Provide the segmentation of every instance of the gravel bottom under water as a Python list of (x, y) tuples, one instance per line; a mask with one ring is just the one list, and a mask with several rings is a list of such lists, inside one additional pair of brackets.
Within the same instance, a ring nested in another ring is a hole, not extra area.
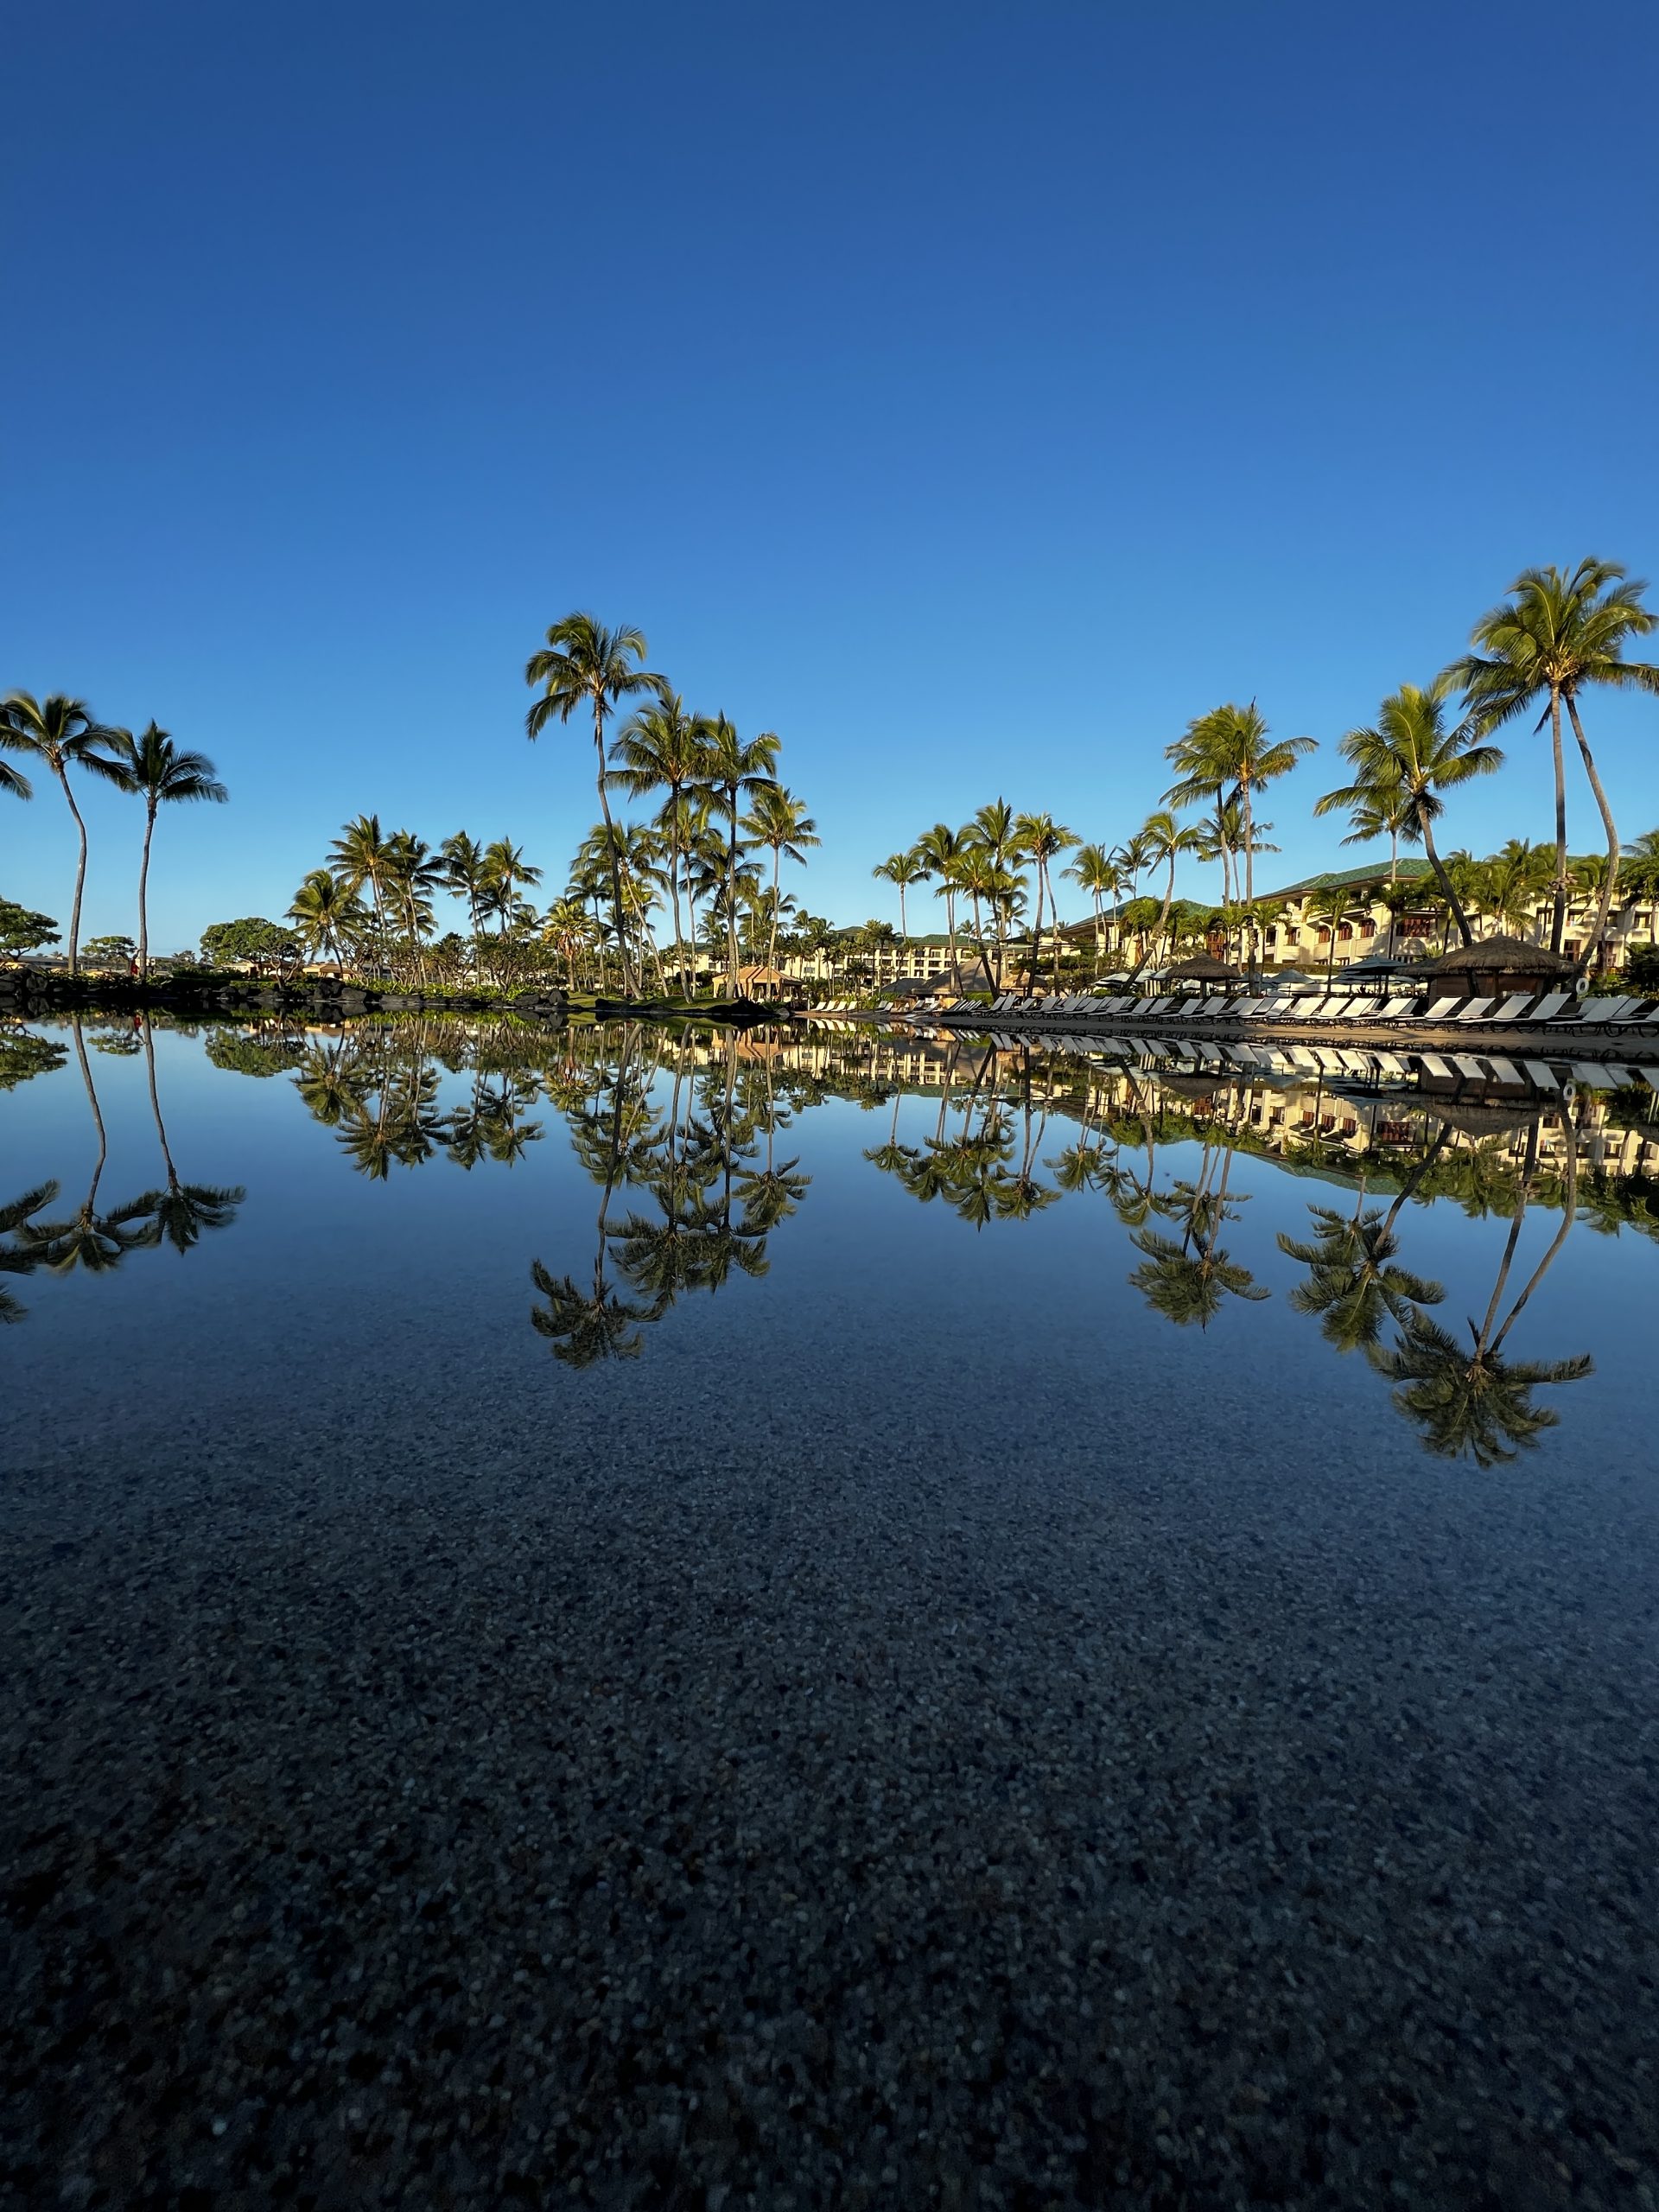
[(1414, 1470), (1394, 1484), (1338, 1469), (1287, 1529), (1205, 1476), (1126, 1477), (961, 1452), (937, 1425), (802, 1473), (766, 1437), (728, 1448), (698, 1415), (660, 1442), (650, 1478), (599, 1477), (579, 1435), (556, 1478), (504, 1455), (458, 1475), (460, 1442), (376, 1451), (371, 1422), (315, 1453), (184, 1440), (165, 1487), (81, 1478), (41, 1459), (10, 1494), (0, 1605), (5, 2207), (460, 2206), (852, 2207), (1654, 2206), (1659, 2161), (1659, 2002), (1655, 1947), (1656, 1677), (1647, 1621), (1593, 1620), (1557, 1575), (1541, 1509), (1496, 1564), (1451, 1480)]

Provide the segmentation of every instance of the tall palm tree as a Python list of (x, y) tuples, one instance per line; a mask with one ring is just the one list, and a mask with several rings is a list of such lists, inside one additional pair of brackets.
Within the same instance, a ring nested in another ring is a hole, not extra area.
[(1181, 854), (1195, 850), (1199, 842), (1198, 833), (1193, 827), (1179, 825), (1172, 811), (1163, 808), (1150, 814), (1139, 834), (1145, 842), (1150, 865), (1164, 864), (1167, 871), (1165, 891), (1156, 926), (1133, 972), (1137, 976), (1166, 928), (1173, 903), (1177, 862)]
[(652, 703), (637, 710), (622, 727), (610, 747), (610, 782), (638, 798), (661, 790), (668, 794), (658, 816), (658, 826), (664, 840), (668, 857), (667, 880), (682, 989), (689, 995), (692, 983), (687, 972), (680, 901), (683, 878), (702, 814), (709, 726), (706, 718), (688, 714), (681, 696), (663, 683)]
[(1603, 824), (1609, 868), (1594, 928), (1586, 938), (1579, 965), (1586, 970), (1602, 944), (1620, 857), (1617, 827), (1583, 728), (1579, 709), (1580, 693), (1592, 685), (1638, 690), (1659, 696), (1659, 666), (1624, 659), (1627, 644), (1659, 628), (1659, 615), (1641, 602), (1647, 586), (1616, 563), (1586, 558), (1569, 573), (1552, 566), (1528, 569), (1510, 584), (1509, 599), (1484, 616), (1471, 632), (1472, 651), (1454, 663), (1449, 675), (1464, 690), (1468, 714), (1483, 736), (1545, 701), (1537, 728), (1550, 724), (1554, 779), (1556, 857), (1550, 950), (1560, 951), (1568, 888), (1566, 796), (1560, 713), (1565, 703)]
[(900, 910), (900, 938), (902, 945), (908, 946), (908, 935), (906, 896), (907, 887), (929, 878), (931, 870), (918, 846), (892, 855), (872, 868), (873, 878), (893, 883), (898, 890)]
[[(1062, 853), (1081, 842), (1075, 831), (1055, 822), (1051, 813), (1042, 812), (1020, 814), (1014, 826), (1014, 850), (1034, 867), (1037, 891), (1033, 930), (1030, 976), (1034, 986), (1040, 950), (1040, 937), (1046, 897), (1049, 900), (1054, 922), (1058, 924), (1058, 908), (1052, 894), (1049, 864)], [(1060, 951), (1058, 930), (1053, 969), (1053, 980), (1057, 987)]]
[(1375, 730), (1351, 734), (1380, 741), (1397, 763), (1400, 788), (1408, 811), (1402, 833), (1420, 840), (1465, 946), (1474, 942), (1469, 922), (1434, 842), (1433, 825), (1445, 810), (1444, 793), (1500, 768), (1504, 757), (1499, 747), (1480, 741), (1478, 731), (1469, 720), (1448, 730), (1444, 709), (1455, 687), (1455, 676), (1445, 671), (1425, 688), (1406, 683), (1382, 702)]
[(1415, 840), (1416, 826), (1402, 778), (1400, 759), (1383, 732), (1377, 728), (1356, 728), (1345, 733), (1338, 747), (1351, 766), (1350, 781), (1317, 798), (1313, 810), (1317, 817), (1344, 810), (1350, 815), (1353, 830), (1341, 841), (1345, 844), (1365, 843), (1385, 833), (1390, 839), (1389, 885), (1395, 884), (1398, 874), (1398, 848), (1402, 836)]
[(122, 789), (143, 798), (146, 811), (138, 888), (139, 938), (137, 958), (139, 981), (146, 980), (148, 971), (147, 886), (153, 834), (159, 809), (163, 804), (200, 802), (224, 804), (230, 794), (217, 777), (213, 763), (205, 753), (177, 748), (169, 734), (151, 721), (137, 739), (127, 728), (111, 728), (106, 738), (117, 772), (110, 778)]
[(962, 980), (957, 939), (955, 901), (957, 889), (952, 874), (963, 846), (962, 834), (940, 821), (918, 840), (914, 850), (923, 863), (923, 880), (937, 879), (935, 896), (942, 898), (945, 905), (948, 953), (953, 988), (960, 995)]
[[(1245, 707), (1230, 702), (1213, 710), (1214, 742), (1218, 760), (1223, 763), (1243, 807), (1243, 904), (1249, 912), (1255, 907), (1253, 860), (1256, 844), (1253, 811), (1255, 794), (1292, 772), (1301, 757), (1316, 748), (1317, 741), (1308, 735), (1274, 740), (1254, 699)], [(1249, 928), (1249, 963), (1254, 972), (1259, 955), (1254, 924)]]
[[(73, 819), (79, 843), (69, 938), (69, 971), (72, 977), (79, 976), (79, 933), (87, 858), (87, 833), (69, 781), (69, 768), (78, 767), (119, 785), (122, 771), (107, 749), (113, 741), (113, 731), (95, 721), (84, 702), (54, 694), (39, 702), (27, 692), (17, 690), (0, 702), (0, 750), (32, 754), (57, 779)], [(28, 780), (13, 771), (14, 783), (24, 785), (20, 796), (29, 796)]]
[(1221, 719), (1230, 709), (1217, 709), (1192, 719), (1183, 735), (1166, 748), (1166, 757), (1178, 772), (1178, 779), (1164, 795), (1164, 805), (1179, 811), (1208, 804), (1215, 810), (1215, 855), (1222, 867), (1224, 903), (1233, 902), (1231, 855), (1234, 849), (1225, 810), (1228, 791), (1235, 779)]
[[(577, 612), (548, 626), (545, 647), (532, 654), (525, 667), (525, 683), (543, 690), (526, 716), (526, 734), (533, 742), (553, 719), (567, 723), (578, 708), (591, 708), (597, 764), (597, 787), (607, 831), (613, 827), (608, 803), (605, 722), (622, 699), (648, 690), (662, 690), (662, 679), (642, 666), (647, 649), (644, 633), (631, 625), (609, 630), (589, 613)], [(637, 988), (629, 954), (620, 868), (613, 848), (611, 853), (611, 879), (614, 919), (623, 964), (625, 988)]]
[(378, 935), (383, 935), (385, 925), (385, 902), (384, 889), (388, 873), (389, 842), (383, 833), (377, 813), (362, 815), (345, 825), (330, 847), (328, 856), (333, 870), (345, 892), (359, 893), (366, 882), (370, 888)]
[(774, 733), (762, 732), (746, 743), (723, 713), (715, 716), (709, 725), (703, 775), (725, 817), (728, 830), (725, 891), (728, 950), (727, 996), (738, 995), (739, 944), (738, 940), (740, 831), (741, 800), (772, 783), (781, 742)]
[(1081, 843), (1063, 873), (1090, 894), (1094, 905), (1096, 967), (1103, 956), (1104, 923), (1103, 904), (1105, 898), (1116, 896), (1124, 887), (1120, 865), (1100, 842)]
[(382, 871), (406, 939), (414, 953), (417, 971), (423, 983), (427, 976), (425, 939), (432, 923), (431, 895), (446, 880), (443, 864), (424, 842), (410, 830), (399, 830), (387, 842)]
[(444, 886), (454, 895), (465, 900), (467, 908), (474, 979), (478, 969), (480, 927), (480, 905), (486, 887), (484, 850), (462, 830), (445, 840), (438, 849)]
[(807, 849), (821, 846), (816, 823), (796, 797), (783, 785), (769, 782), (758, 788), (751, 811), (743, 818), (742, 830), (753, 842), (770, 850), (772, 856), (772, 899), (768, 940), (767, 963), (775, 972), (779, 914), (781, 902), (779, 875), (781, 859), (786, 857), (804, 867)]
[[(1016, 859), (1015, 817), (1007, 801), (1000, 798), (980, 807), (963, 833), (965, 842), (981, 846), (996, 870), (1012, 870)], [(996, 926), (996, 986), (1000, 990), (1005, 980), (1008, 926), (1012, 913), (1012, 902), (997, 901), (995, 910)]]

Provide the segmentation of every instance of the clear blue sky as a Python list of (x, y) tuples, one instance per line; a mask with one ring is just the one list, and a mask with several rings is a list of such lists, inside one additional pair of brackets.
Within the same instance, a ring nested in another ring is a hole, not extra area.
[[(524, 739), (523, 663), (549, 620), (578, 606), (639, 626), (688, 702), (782, 734), (786, 777), (818, 817), (826, 848), (796, 889), (840, 921), (897, 909), (868, 868), (894, 846), (1000, 792), (1110, 842), (1136, 825), (1168, 779), (1160, 749), (1198, 710), (1255, 694), (1276, 729), (1334, 740), (1402, 678), (1426, 679), (1523, 563), (1597, 553), (1659, 571), (1656, 456), (1659, 16), (1649, 0), (1565, 15), (1558, 5), (1081, 4), (1081, 0), (746, 5), (84, 4), (21, 10), (8, 29), (0, 684), (80, 693), (108, 720), (156, 720), (218, 760), (233, 804), (175, 812), (160, 834), (152, 911), (163, 948), (230, 914), (279, 911), (346, 817), (522, 840), (556, 881), (594, 808), (586, 738)], [(67, 916), (73, 832), (50, 788), (28, 809), (0, 801), (0, 890)], [(1659, 823), (1659, 708), (1597, 700), (1590, 715), (1616, 806), (1630, 834)], [(1547, 831), (1547, 763), (1516, 732), (1509, 772), (1451, 819), (1452, 843)], [(132, 926), (137, 809), (94, 792), (88, 931)], [(1318, 759), (1271, 803), (1287, 877), (1332, 857), (1338, 829), (1310, 821)], [(1580, 785), (1573, 842), (1594, 842)]]

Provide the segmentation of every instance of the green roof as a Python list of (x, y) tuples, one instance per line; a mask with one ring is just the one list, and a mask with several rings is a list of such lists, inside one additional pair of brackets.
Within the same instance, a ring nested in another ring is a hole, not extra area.
[[(1347, 870), (1321, 873), (1297, 881), (1287, 887), (1261, 895), (1272, 900), (1303, 896), (1321, 889), (1386, 884), (1390, 872), (1386, 864), (1376, 863)], [(1400, 881), (1409, 882), (1433, 879), (1433, 870), (1426, 860), (1401, 858), (1393, 872)]]

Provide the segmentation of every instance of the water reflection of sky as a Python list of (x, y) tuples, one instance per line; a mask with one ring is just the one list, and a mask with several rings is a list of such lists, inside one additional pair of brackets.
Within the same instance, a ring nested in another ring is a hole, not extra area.
[[(1534, 1465), (1637, 1464), (1656, 1414), (1648, 1322), (1659, 1263), (1650, 1176), (1659, 1158), (1637, 1089), (1561, 1102), (1464, 1087), (1448, 1127), (1410, 1085), (1377, 1099), (1286, 1086), (964, 1051), (901, 1082), (893, 1049), (857, 1036), (805, 1052), (638, 1033), (511, 1035), (405, 1025), (335, 1036), (37, 1029), (60, 1065), (30, 1076), (16, 1039), (0, 1110), (8, 1201), (54, 1180), (59, 1194), (9, 1234), (4, 1286), (26, 1314), (3, 1338), (11, 1449), (67, 1451), (78, 1431), (164, 1433), (168, 1420), (301, 1395), (294, 1422), (324, 1426), (330, 1404), (400, 1433), (446, 1394), (467, 1393), (501, 1421), (593, 1421), (621, 1392), (634, 1413), (745, 1392), (784, 1440), (829, 1387), (849, 1424), (947, 1420), (957, 1451), (994, 1418), (1153, 1429), (1169, 1450), (1219, 1422), (1230, 1450), (1271, 1453), (1290, 1469), (1429, 1438), (1463, 1458), (1525, 1450)], [(95, 1271), (68, 1249), (100, 1149), (80, 1049), (106, 1140), (92, 1210), (108, 1249)], [(1327, 1149), (1262, 1121), (1309, 1102), (1334, 1123)], [(1341, 1149), (1354, 1119), (1387, 1138), (1365, 1160)], [(67, 1408), (49, 1438), (29, 1431), (28, 1402)], [(1470, 1380), (1473, 1342), (1494, 1364)]]

